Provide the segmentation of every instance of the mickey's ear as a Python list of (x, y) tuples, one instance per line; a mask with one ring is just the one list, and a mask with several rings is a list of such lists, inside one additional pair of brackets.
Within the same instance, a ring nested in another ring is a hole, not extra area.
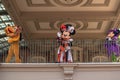
[(77, 32), (74, 30), (69, 33), (72, 35), (73, 35)]
[(70, 26), (71, 27), (73, 25), (69, 24), (64, 25), (66, 26)]
[(75, 30), (73, 26), (72, 26), (68, 28), (68, 30), (72, 36), (73, 35), (75, 34)]

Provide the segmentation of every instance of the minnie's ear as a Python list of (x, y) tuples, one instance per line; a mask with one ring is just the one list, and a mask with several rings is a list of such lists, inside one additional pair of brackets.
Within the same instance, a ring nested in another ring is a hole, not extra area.
[(120, 30), (115, 28), (113, 31), (114, 35), (116, 36), (120, 34)]

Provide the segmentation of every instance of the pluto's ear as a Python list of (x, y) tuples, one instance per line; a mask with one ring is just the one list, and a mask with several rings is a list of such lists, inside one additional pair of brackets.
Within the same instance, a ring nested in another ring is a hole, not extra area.
[(10, 26), (10, 24), (6, 25), (9, 26)]

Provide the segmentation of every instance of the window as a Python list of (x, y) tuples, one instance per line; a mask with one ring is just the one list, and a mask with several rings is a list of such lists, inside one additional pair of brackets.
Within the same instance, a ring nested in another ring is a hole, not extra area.
[[(6, 10), (4, 6), (1, 2), (1, 0), (0, 1), (0, 15), (1, 13), (0, 18), (0, 49), (1, 51), (8, 50), (8, 45), (9, 47), (8, 41), (7, 43), (8, 38), (5, 34), (4, 28), (5, 30), (5, 28), (8, 24), (13, 25), (14, 25), (14, 23), (9, 15)], [(0, 54), (1, 54), (1, 53), (0, 52)]]

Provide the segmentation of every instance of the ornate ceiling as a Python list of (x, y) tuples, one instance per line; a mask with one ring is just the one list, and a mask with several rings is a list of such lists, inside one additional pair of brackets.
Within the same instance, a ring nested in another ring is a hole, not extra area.
[(120, 13), (120, 0), (2, 0), (2, 1), (9, 13), (12, 17), (16, 24), (21, 25), (23, 28), (23, 33), (26, 39), (31, 39), (50, 38), (56, 38), (56, 34), (59, 30), (59, 26), (62, 24), (66, 24), (69, 23), (75, 26), (77, 34), (73, 37), (75, 38), (86, 39), (103, 39), (105, 36), (105, 34), (110, 28), (119, 27)]

